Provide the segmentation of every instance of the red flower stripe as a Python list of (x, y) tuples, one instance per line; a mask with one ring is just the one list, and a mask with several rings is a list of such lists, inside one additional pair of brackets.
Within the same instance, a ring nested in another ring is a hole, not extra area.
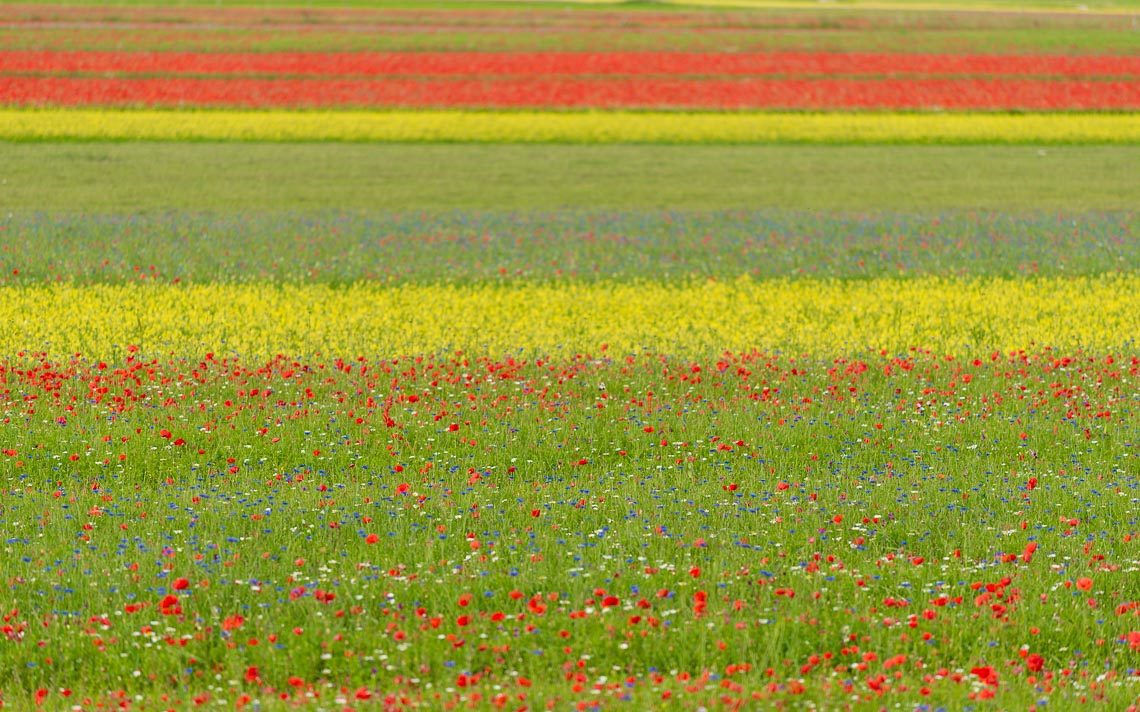
[(1057, 110), (1062, 109), (1140, 110), (1140, 82), (985, 79), (862, 80), (840, 79), (803, 80), (567, 79), (443, 80), (367, 80), (160, 78), (124, 79), (57, 77), (0, 77), (0, 105), (117, 105), (275, 107), (517, 107), (612, 108), (625, 107), (745, 109), (787, 108), (792, 109), (920, 109), (924, 108)]
[(768, 75), (772, 74), (871, 75), (911, 74), (928, 75), (1028, 75), (1070, 77), (1140, 77), (1140, 56), (1013, 56), (961, 54), (815, 53), (789, 52), (733, 54), (666, 52), (565, 53), (561, 52), (479, 53), (468, 52), (330, 53), (296, 53), (80, 52), (17, 51), (0, 53), (0, 72), (48, 73), (105, 72), (163, 74), (272, 74), (338, 76), (412, 75), (416, 76), (493, 75)]

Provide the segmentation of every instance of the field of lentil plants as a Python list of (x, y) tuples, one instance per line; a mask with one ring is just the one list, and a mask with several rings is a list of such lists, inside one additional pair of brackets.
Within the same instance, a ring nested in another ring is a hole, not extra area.
[(966, 710), (1137, 710), (1140, 694), (1140, 14), (1133, 0), (1030, 8), (897, 3), (421, 3), (0, 4), (0, 672), (0, 708), (18, 710)]

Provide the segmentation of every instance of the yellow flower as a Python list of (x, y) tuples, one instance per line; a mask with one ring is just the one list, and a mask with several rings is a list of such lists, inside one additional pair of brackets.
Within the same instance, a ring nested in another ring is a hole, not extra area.
[(415, 111), (183, 111), (174, 110), (0, 109), (0, 140), (229, 140), (252, 141), (472, 142), (653, 143), (1036, 143), (1079, 143), (1140, 144), (1140, 117), (1134, 114), (1084, 113), (1029, 114), (809, 113), (663, 112)]
[(128, 285), (45, 285), (0, 288), (0, 353), (44, 350), (57, 355), (115, 356), (132, 343), (151, 353), (197, 354), (207, 350), (248, 356), (291, 355), (394, 355), (439, 351), (560, 353), (590, 351), (609, 343), (612, 352), (652, 351), (697, 356), (755, 349), (827, 356), (856, 351), (921, 347), (948, 354), (984, 353), (1049, 345), (1065, 349), (1118, 350), (1140, 335), (1140, 274), (1094, 277), (1052, 278), (937, 278), (853, 280), (756, 280), (744, 277), (733, 281), (546, 283), (380, 285), (366, 282), (345, 286), (284, 284)]

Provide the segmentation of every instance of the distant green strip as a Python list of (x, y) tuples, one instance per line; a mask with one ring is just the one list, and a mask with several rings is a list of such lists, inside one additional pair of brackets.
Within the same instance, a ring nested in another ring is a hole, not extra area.
[[(894, 12), (902, 11), (941, 12), (969, 11), (1028, 14), (1043, 13), (1062, 13), (1078, 15), (1126, 15), (1140, 10), (1139, 0), (1090, 0), (1081, 4), (1066, 0), (1037, 0), (1031, 3), (1020, 3), (1015, 0), (968, 0), (953, 2), (929, 2), (925, 0), (845, 0), (829, 4), (821, 4), (820, 0), (655, 0), (651, 2), (634, 2), (622, 0), (435, 0), (429, 5), (433, 9), (445, 8), (468, 9), (472, 7), (514, 9), (550, 8), (555, 9), (596, 7), (611, 10), (636, 11), (695, 8), (708, 9), (720, 8), (737, 10), (806, 9), (831, 11), (854, 10)], [(424, 3), (408, 0), (173, 0), (161, 4), (153, 0), (36, 0), (38, 5), (102, 5), (112, 7), (250, 7), (296, 8), (329, 7), (376, 8), (422, 8)], [(0, 0), (0, 5), (23, 4), (22, 0)]]
[[(1139, 146), (1053, 146), (629, 145), (240, 143), (118, 142), (86, 143), (74, 142), (0, 145), (0, 206), (5, 210), (124, 213), (168, 210), (248, 211), (517, 209), (755, 209), (767, 206), (799, 210), (1045, 210), (1049, 211), (1134, 210), (1140, 205)], [(734, 259), (717, 253), (708, 259)]]
[[(693, 7), (737, 9), (788, 9), (809, 7), (821, 9), (883, 11), (956, 12), (961, 11), (1029, 14), (1056, 13), (1079, 15), (1130, 15), (1140, 11), (1140, 4), (1134, 0), (1121, 0), (1102, 2), (1071, 3), (1066, 0), (1041, 0), (1031, 3), (1021, 3), (1014, 0), (972, 0), (953, 2), (929, 2), (922, 0), (846, 0), (841, 3), (821, 4), (820, 0), (714, 0), (658, 0), (664, 4)], [(576, 0), (592, 4), (607, 0)], [(622, 0), (608, 0), (613, 2), (622, 2)]]

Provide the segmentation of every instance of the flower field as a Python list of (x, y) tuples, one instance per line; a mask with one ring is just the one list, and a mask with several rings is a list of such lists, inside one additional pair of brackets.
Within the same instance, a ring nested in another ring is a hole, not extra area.
[(533, 80), (506, 79), (491, 81), (484, 79), (441, 80), (396, 78), (380, 81), (349, 79), (289, 79), (139, 78), (0, 77), (0, 95), (15, 103), (32, 106), (69, 106), (73, 105), (243, 107), (257, 108), (396, 107), (770, 109), (919, 109), (923, 108), (1049, 110), (1066, 109), (1133, 110), (1140, 108), (1140, 92), (1135, 81), (1049, 81), (1030, 79), (888, 79), (866, 80), (838, 79), (627, 79), (545, 78)]
[(428, 353), (446, 351), (535, 354), (589, 351), (604, 343), (624, 354), (646, 349), (690, 358), (758, 348), (828, 356), (865, 351), (900, 351), (917, 342), (946, 355), (967, 356), (977, 350), (1019, 351), (1045, 343), (1067, 349), (1118, 350), (1140, 327), (1140, 276), (1094, 278), (865, 280), (845, 282), (806, 279), (754, 281), (746, 276), (732, 282), (595, 282), (591, 284), (425, 285), (206, 285), (200, 286), (122, 285), (3, 287), (0, 314), (9, 328), (0, 339), (0, 348), (13, 352), (28, 344), (50, 344), (56, 353), (113, 353), (134, 345), (154, 354), (203, 348), (268, 359), (278, 352), (293, 354)]
[(1128, 113), (988, 114), (728, 113), (623, 112), (431, 111), (254, 111), (224, 110), (202, 111), (45, 109), (34, 111), (0, 109), (0, 137), (21, 141), (62, 140), (119, 140), (420, 142), (555, 143), (675, 143), (720, 144), (756, 143), (947, 144), (1140, 144), (1140, 120)]
[(1130, 77), (1140, 73), (1140, 59), (1129, 56), (1016, 55), (1009, 57), (991, 55), (769, 52), (765, 53), (609, 52), (508, 52), (324, 53), (271, 52), (247, 53), (12, 51), (0, 58), (0, 71), (16, 73), (59, 74), (92, 73), (154, 74), (281, 74), (311, 76), (374, 76), (397, 75), (424, 76), (537, 76), (543, 78), (553, 75), (771, 75), (775, 74), (862, 75), (899, 74), (938, 75), (1025, 75), (1072, 78)]
[(1100, 57), (826, 53), (707, 54), (703, 53), (458, 53), (316, 54), (282, 53), (16, 52), (0, 58), (0, 95), (10, 103), (33, 105), (100, 105), (290, 107), (385, 107), (827, 109), (944, 109), (1115, 110), (1140, 108), (1139, 62), (1132, 57)]
[(18, 710), (1044, 710), (1140, 708), (1140, 186), (1140, 53), (1129, 1), (1089, 10), (759, 6), (744, 8), (363, 4), (357, 7), (0, 5), (0, 548), (0, 708)]

